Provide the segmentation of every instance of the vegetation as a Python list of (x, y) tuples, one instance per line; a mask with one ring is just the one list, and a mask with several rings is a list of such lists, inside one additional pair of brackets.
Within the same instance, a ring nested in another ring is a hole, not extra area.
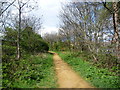
[(120, 61), (120, 50), (119, 45), (120, 47), (119, 40), (120, 42), (119, 33), (120, 33), (118, 29), (120, 27), (119, 18), (120, 14), (119, 16), (120, 11), (116, 8), (119, 8), (120, 4), (119, 2), (114, 3), (108, 2), (79, 2), (73, 3), (75, 2), (69, 2), (71, 3), (63, 4), (62, 7), (59, 17), (61, 21), (60, 25), (59, 32), (58, 34), (51, 34), (53, 35), (48, 34), (44, 36), (44, 40), (46, 40), (49, 44), (51, 50), (62, 51), (80, 52), (83, 52), (83, 56), (86, 57), (89, 62), (93, 62), (95, 66), (96, 65), (100, 67), (107, 68), (110, 70), (114, 68), (115, 71), (115, 67), (119, 67)]
[[(1, 63), (2, 67), (3, 76), (2, 85), (3, 88), (42, 88), (46, 87), (50, 88), (57, 87), (56, 82), (55, 73), (53, 67), (53, 62), (51, 56), (46, 53), (49, 49), (49, 47), (48, 45), (37, 32), (41, 27), (41, 18), (37, 17), (36, 19), (34, 16), (34, 18), (30, 16), (24, 17), (23, 14), (24, 11), (27, 12), (26, 10), (30, 10), (31, 11), (36, 6), (31, 5), (28, 1), (25, 2), (21, 1), (15, 2), (18, 0), (14, 0), (14, 1), (10, 3), (6, 1), (6, 3), (2, 2), (2, 4), (0, 1), (0, 5), (2, 5), (2, 7), (0, 9), (0, 19), (2, 27), (3, 28), (0, 28), (3, 34), (2, 41), (2, 65)], [(18, 17), (15, 15), (12, 15), (11, 11), (14, 6), (18, 6), (19, 15), (17, 15)], [(6, 6), (8, 3), (8, 7), (6, 9)], [(25, 11), (24, 8), (27, 8)], [(9, 13), (9, 15), (6, 14)]]
[(7, 88), (11, 87), (18, 88), (53, 88), (57, 87), (54, 69), (52, 68), (54, 67), (51, 55), (49, 55), (44, 53), (40, 53), (40, 54), (35, 56), (33, 55), (26, 55), (19, 61), (15, 61), (9, 62), (9, 64), (3, 62), (3, 87)]
[[(120, 88), (119, 82), (120, 84), (119, 77), (120, 76), (117, 76), (115, 72), (111, 72), (106, 68), (98, 68), (97, 66), (93, 66), (93, 63), (91, 63), (82, 59), (80, 56), (80, 54), (81, 54), (83, 53), (76, 54), (78, 53), (63, 52), (66, 54), (60, 53), (59, 54), (62, 58), (64, 60), (77, 72), (86, 80), (90, 82), (93, 86), (100, 88)], [(118, 69), (117, 67), (116, 69)]]
[[(46, 42), (42, 40), (41, 36), (37, 34), (32, 31), (32, 28), (28, 27), (27, 27), (22, 31), (20, 43), (21, 47), (20, 48), (22, 53), (20, 54), (23, 55), (26, 53), (24, 52), (28, 53), (35, 54), (35, 53), (48, 51), (49, 48)], [(3, 39), (3, 43), (2, 44), (4, 48), (3, 49), (3, 59), (4, 61), (6, 57), (7, 60), (9, 56), (10, 57), (13, 55), (15, 59), (15, 55), (17, 51), (16, 52), (17, 43), (16, 45), (16, 40), (17, 34), (16, 36), (17, 31), (10, 28), (6, 28), (5, 35)]]
[[(73, 67), (72, 68), (87, 80), (93, 85), (100, 88), (120, 88), (118, 78), (120, 75), (119, 73), (120, 59), (120, 9), (119, 11), (120, 6), (120, 2), (79, 2), (71, 2), (63, 4), (59, 15), (60, 22), (59, 27), (59, 33), (45, 34), (42, 38), (38, 31), (41, 30), (42, 24), (41, 15), (36, 17), (34, 10), (36, 9), (38, 0), (16, 0), (10, 1), (12, 0), (4, 2), (4, 1), (0, 2), (0, 34), (4, 35), (0, 39), (2, 39), (2, 64), (0, 63), (2, 66), (3, 78), (3, 87), (16, 88), (56, 88), (57, 86), (55, 73), (53, 67), (54, 67), (51, 55), (45, 53), (49, 50), (60, 52), (60, 56), (69, 64)], [(66, 54), (61, 53), (62, 52)]]
[[(23, 88), (28, 87), (26, 88), (32, 87), (30, 88), (41, 87), (54, 87), (56, 86), (54, 76), (53, 66), (52, 59), (49, 55), (45, 54), (42, 54), (41, 51), (42, 52), (48, 51), (49, 48), (46, 42), (44, 42), (40, 36), (31, 30), (33, 29), (29, 27), (27, 27), (22, 31), (20, 43), (21, 47), (21, 53), (22, 59), (21, 57), (20, 61), (16, 59), (16, 39), (17, 36), (16, 35), (17, 31), (12, 29), (13, 28), (6, 28), (5, 36), (4, 36), (2, 45), (3, 47), (3, 55), (2, 59), (3, 63), (3, 87), (12, 87)], [(40, 55), (38, 56), (35, 55), (38, 53), (40, 53)], [(47, 83), (47, 86), (43, 86), (46, 84)], [(34, 56), (31, 55), (33, 54)], [(52, 78), (47, 78), (50, 77)], [(46, 80), (47, 82), (45, 82)]]

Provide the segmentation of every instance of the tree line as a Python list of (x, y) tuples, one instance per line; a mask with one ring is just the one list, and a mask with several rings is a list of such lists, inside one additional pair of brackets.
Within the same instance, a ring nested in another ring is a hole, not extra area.
[(62, 5), (62, 8), (59, 17), (61, 22), (60, 23), (59, 34), (54, 34), (50, 36), (51, 35), (47, 34), (44, 37), (44, 39), (48, 41), (51, 47), (50, 46), (51, 49), (64, 51), (65, 50), (79, 52), (84, 52), (85, 56), (89, 58), (87, 59), (92, 59), (92, 62), (101, 65), (101, 67), (107, 67), (111, 69), (111, 68), (115, 66), (115, 67), (119, 65), (120, 61), (120, 29), (120, 2), (70, 2), (70, 3)]

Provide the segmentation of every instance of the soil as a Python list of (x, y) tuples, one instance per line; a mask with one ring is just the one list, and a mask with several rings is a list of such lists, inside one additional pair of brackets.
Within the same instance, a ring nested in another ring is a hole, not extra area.
[(57, 75), (59, 88), (95, 88), (92, 86), (87, 82), (79, 75), (73, 70), (72, 70), (70, 66), (61, 59), (58, 54), (53, 52), (49, 51), (49, 53), (53, 54), (53, 58), (55, 66), (56, 73)]

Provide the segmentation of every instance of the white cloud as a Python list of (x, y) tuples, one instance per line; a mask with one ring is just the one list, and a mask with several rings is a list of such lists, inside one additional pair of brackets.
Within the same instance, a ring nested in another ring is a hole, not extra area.
[[(43, 25), (44, 29), (42, 29), (41, 33), (42, 31), (42, 34), (49, 32), (48, 33), (54, 32), (58, 32), (59, 18), (58, 19), (60, 8), (61, 10), (61, 2), (66, 2), (70, 0), (37, 0), (38, 3), (36, 4), (40, 7), (37, 8), (37, 10), (34, 10), (28, 14), (31, 15), (35, 15), (37, 17), (41, 17), (41, 15), (43, 15), (42, 22), (43, 20)], [(11, 12), (14, 14), (18, 13), (18, 9), (17, 11), (16, 9)], [(28, 16), (26, 15), (29, 15), (25, 13), (21, 15)], [(32, 1), (28, 3), (30, 3), (34, 0), (29, 0)], [(21, 1), (25, 1), (27, 0), (23, 0)], [(9, 0), (11, 1), (13, 0)]]
[(39, 30), (39, 34), (41, 34), (41, 36), (44, 36), (44, 34), (49, 33), (49, 34), (54, 33), (58, 33), (58, 28), (54, 27), (46, 27), (46, 28), (41, 30), (40, 32)]
[[(39, 5), (40, 9), (39, 12), (41, 12), (42, 16), (43, 14), (43, 26), (45, 29), (41, 31), (43, 33), (41, 34), (48, 32), (48, 33), (55, 32), (57, 31), (58, 33), (58, 28), (57, 28), (59, 24), (59, 17), (58, 19), (60, 9), (61, 7), (61, 2), (66, 2), (66, 0), (39, 0)], [(36, 13), (37, 16), (41, 13)]]

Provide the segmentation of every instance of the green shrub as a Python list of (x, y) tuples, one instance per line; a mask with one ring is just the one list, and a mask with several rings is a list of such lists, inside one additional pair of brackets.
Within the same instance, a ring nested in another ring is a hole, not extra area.
[(11, 58), (12, 59), (15, 59), (16, 49), (16, 47), (14, 46), (6, 45), (2, 45), (2, 61), (5, 62), (9, 62)]
[(43, 40), (40, 35), (37, 34), (33, 32), (32, 28), (28, 27), (26, 27), (25, 30), (22, 31), (22, 36), (21, 34), (22, 38), (21, 36), (21, 42), (20, 43), (23, 49), (28, 52), (35, 53), (47, 51), (49, 50), (48, 44), (44, 41)]

